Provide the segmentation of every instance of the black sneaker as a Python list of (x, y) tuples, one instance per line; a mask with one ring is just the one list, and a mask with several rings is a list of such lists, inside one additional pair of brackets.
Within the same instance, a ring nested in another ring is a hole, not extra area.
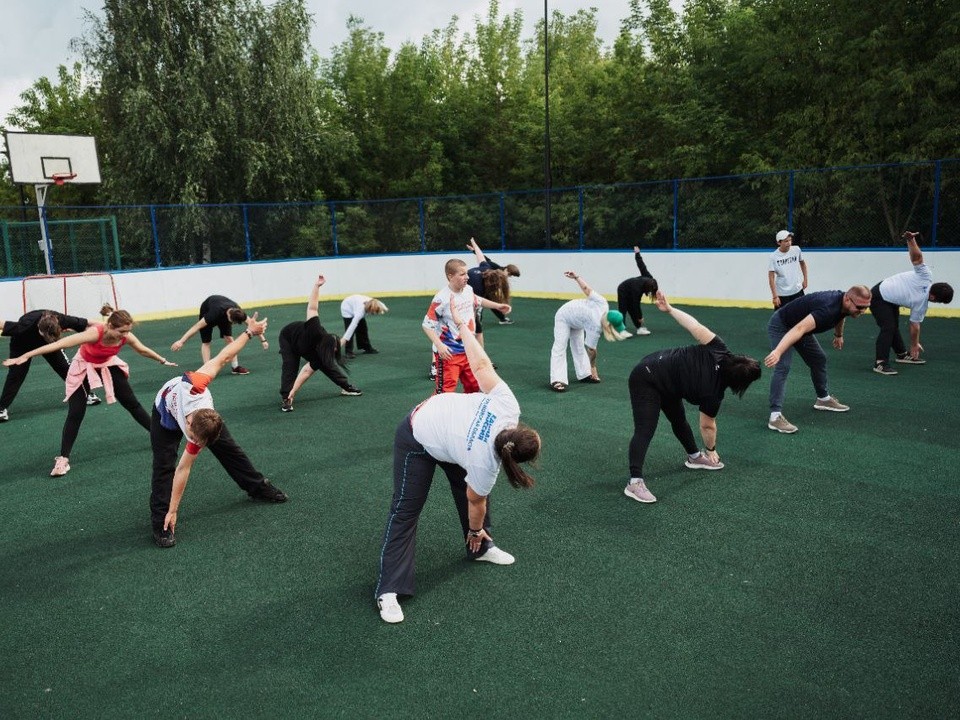
[(95, 406), (101, 404), (101, 400), (96, 394), (92, 393), (87, 396), (86, 405), (89, 406)]
[(366, 354), (379, 354), (379, 351), (372, 347), (362, 350)]
[(354, 386), (349, 385), (345, 388), (341, 388), (341, 395), (348, 396), (358, 396), (362, 395), (362, 391)]
[(265, 502), (282, 503), (288, 501), (288, 496), (282, 490), (271, 484), (269, 480), (265, 480), (261, 485), (249, 494), (251, 499)]
[(500, 326), (501, 325), (511, 325), (515, 323), (508, 317), (505, 317), (504, 319), (499, 321)]
[(921, 359), (919, 356), (917, 358), (913, 358), (910, 354), (905, 352), (906, 353), (897, 354), (896, 361), (897, 363), (910, 364), (921, 365), (926, 364), (926, 360)]
[(293, 403), (291, 399), (288, 398), (283, 400), (280, 407), (281, 411), (286, 413), (293, 411)]
[(890, 367), (889, 363), (885, 361), (877, 361), (873, 369), (874, 372), (879, 374), (886, 375), (896, 375), (899, 373), (897, 371)]
[(356, 358), (356, 354), (349, 351), (345, 353), (345, 357), (348, 359), (354, 359)]
[(251, 372), (246, 368), (239, 365), (231, 370), (232, 374), (237, 375), (247, 375)]
[(176, 542), (173, 530), (164, 530), (154, 530), (153, 535), (154, 541), (157, 546), (161, 548), (169, 548), (174, 546)]

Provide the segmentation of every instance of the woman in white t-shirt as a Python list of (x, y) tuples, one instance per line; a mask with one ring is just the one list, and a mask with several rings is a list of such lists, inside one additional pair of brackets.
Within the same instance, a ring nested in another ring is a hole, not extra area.
[(383, 620), (390, 623), (402, 622), (403, 614), (396, 596), (414, 594), (415, 546), (418, 519), (426, 501), (436, 467), (440, 466), (447, 476), (457, 509), (469, 559), (501, 565), (513, 564), (514, 557), (494, 545), (490, 533), (489, 497), (501, 466), (512, 487), (532, 488), (534, 480), (519, 464), (534, 461), (540, 454), (541, 438), (535, 430), (519, 422), (520, 408), (510, 388), (499, 378), (490, 360), (470, 329), (469, 320), (461, 315), (454, 302), (451, 306), (452, 318), (459, 330), (469, 364), (480, 387), (480, 392), (467, 394), (445, 393), (434, 395), (416, 407), (397, 427), (394, 446), (394, 491), (380, 556), (378, 580), (374, 594)]
[(555, 316), (554, 341), (551, 352), (550, 387), (557, 392), (566, 391), (569, 382), (566, 350), (569, 343), (576, 376), (579, 382), (600, 383), (596, 366), (597, 346), (601, 332), (608, 341), (621, 341), (631, 336), (624, 326), (623, 315), (618, 311), (609, 309), (609, 303), (604, 297), (592, 290), (582, 277), (571, 271), (565, 271), (564, 276), (577, 282), (587, 298), (569, 301), (560, 307)]
[(355, 357), (353, 350), (355, 334), (358, 348), (368, 354), (377, 354), (378, 352), (372, 345), (369, 338), (368, 327), (365, 318), (366, 314), (379, 315), (388, 312), (388, 308), (384, 303), (377, 299), (358, 294), (348, 296), (342, 301), (340, 309), (344, 325), (344, 333), (341, 339), (341, 345), (345, 347), (346, 358), (351, 359)]

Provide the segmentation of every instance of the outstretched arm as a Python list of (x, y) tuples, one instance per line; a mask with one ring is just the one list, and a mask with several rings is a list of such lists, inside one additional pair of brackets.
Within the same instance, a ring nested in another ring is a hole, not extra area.
[(198, 455), (185, 450), (176, 468), (173, 481), (170, 503), (165, 517), (163, 529), (173, 531), (177, 522), (178, 508), (182, 498), (193, 465)]
[(717, 335), (703, 325), (692, 316), (685, 312), (672, 307), (667, 300), (663, 292), (659, 290), (656, 295), (656, 304), (659, 310), (667, 313), (677, 321), (679, 325), (689, 332), (698, 343), (705, 345), (712, 341)]
[(246, 318), (246, 329), (227, 345), (214, 357), (205, 363), (198, 371), (213, 378), (233, 359), (253, 336), (262, 336), (267, 327), (267, 317), (259, 321), (257, 312)]
[(455, 303), (450, 303), (452, 320), (457, 325), (470, 367), (483, 393), (489, 393), (501, 380), (496, 372), (490, 359), (470, 329), (468, 320), (463, 319), (457, 310)]
[(783, 353), (801, 339), (806, 334), (813, 331), (816, 325), (815, 321), (812, 315), (808, 315), (790, 330), (786, 334), (779, 343), (764, 360), (765, 367), (774, 367), (779, 361)]
[(178, 351), (183, 347), (187, 340), (202, 329), (208, 325), (204, 318), (201, 318), (182, 335), (180, 339), (171, 344), (171, 350)]
[(8, 367), (23, 363), (33, 357), (80, 345), (89, 342), (96, 342), (98, 338), (98, 333), (96, 328), (92, 326), (81, 332), (64, 337), (54, 342), (29, 351), (16, 358), (6, 360), (3, 364)]
[(641, 255), (640, 249), (638, 246), (634, 246), (634, 258), (641, 277), (652, 277)]
[(168, 361), (158, 353), (145, 345), (132, 333), (128, 333), (127, 338), (128, 344), (139, 354), (144, 357), (157, 361), (161, 364), (167, 366), (175, 366), (178, 364)]
[(467, 248), (469, 249), (474, 253), (476, 261), (478, 265), (484, 262), (485, 259), (482, 250), (481, 250), (473, 237), (471, 237), (469, 243), (468, 241)]
[(575, 280), (582, 291), (588, 298), (593, 291), (583, 278), (572, 271), (565, 271), (563, 276)]
[(921, 235), (917, 232), (905, 231), (902, 236), (902, 239), (906, 240), (909, 254), (910, 260), (913, 265), (918, 265), (924, 262), (922, 254), (917, 242), (917, 238)]
[(317, 280), (313, 286), (308, 301), (308, 305), (306, 313), (306, 319), (309, 320), (314, 317), (318, 317), (319, 297), (320, 288), (325, 284), (325, 278), (323, 275), (319, 275)]

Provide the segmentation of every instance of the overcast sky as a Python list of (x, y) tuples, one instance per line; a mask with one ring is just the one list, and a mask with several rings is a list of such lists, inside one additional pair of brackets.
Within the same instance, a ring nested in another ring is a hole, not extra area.
[[(43, 75), (55, 79), (58, 64), (69, 65), (79, 58), (70, 50), (70, 40), (84, 33), (83, 14), (85, 9), (99, 12), (102, 5), (98, 0), (3, 0), (3, 21), (0, 25), (0, 126), (13, 107), (19, 104), (19, 95)], [(307, 0), (307, 7), (313, 17), (312, 44), (321, 56), (328, 56), (330, 48), (346, 39), (346, 23), (350, 13), (362, 18), (368, 27), (383, 33), (386, 45), (394, 49), (407, 40), (417, 43), (434, 29), (445, 27), (454, 15), (458, 17), (460, 30), (472, 30), (475, 15), (485, 16), (488, 6), (487, 0), (428, 0), (424, 2), (393, 0)], [(629, 0), (549, 0), (549, 8), (570, 16), (581, 8), (598, 7), (598, 33), (605, 43), (611, 44), (618, 33), (621, 21), (629, 15)], [(518, 9), (522, 11), (525, 23), (524, 38), (532, 36), (535, 23), (543, 16), (544, 4), (538, 0), (500, 0), (501, 16)]]

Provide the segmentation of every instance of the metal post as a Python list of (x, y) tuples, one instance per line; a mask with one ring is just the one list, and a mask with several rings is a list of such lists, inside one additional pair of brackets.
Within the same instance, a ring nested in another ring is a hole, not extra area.
[(795, 198), (795, 171), (791, 170), (789, 173), (789, 183), (788, 208), (787, 229), (789, 232), (793, 232), (793, 217)]
[(335, 203), (329, 201), (328, 206), (330, 212), (331, 220), (332, 239), (334, 255), (338, 255), (338, 240)]
[(675, 179), (673, 181), (673, 248), (674, 250), (678, 249), (678, 217), (679, 213), (678, 200), (678, 194), (679, 180)]
[(150, 208), (150, 215), (153, 238), (154, 242), (155, 260), (155, 264), (157, 268), (162, 267), (162, 262), (158, 228), (156, 214), (156, 207), (151, 205)]
[(552, 187), (551, 164), (550, 128), (549, 103), (549, 53), (548, 30), (548, 0), (544, 0), (544, 69), (545, 91), (545, 148), (544, 161), (545, 183), (545, 220), (546, 248), (550, 249), (552, 241), (551, 220), (551, 193)]
[(578, 224), (579, 246), (581, 252), (584, 248), (584, 191), (582, 185), (578, 190)]
[(40, 247), (44, 257), (46, 272), (49, 276), (54, 273), (54, 266), (52, 256), (52, 246), (49, 235), (46, 216), (45, 203), (47, 192), (49, 185), (36, 185), (35, 189), (41, 234)]
[(252, 253), (249, 228), (248, 205), (244, 204), (242, 207), (242, 215), (246, 258), (247, 262), (252, 261)]
[(939, 221), (939, 205), (941, 186), (941, 160), (935, 161), (934, 178), (933, 216), (932, 218), (930, 235), (932, 248), (937, 246), (937, 232)]
[(499, 199), (499, 209), (500, 231), (500, 247), (501, 251), (506, 251), (506, 228), (505, 205), (505, 194), (501, 192)]
[(423, 198), (419, 198), (418, 201), (419, 226), (420, 248), (421, 252), (426, 252), (425, 220), (425, 215), (424, 202)]

